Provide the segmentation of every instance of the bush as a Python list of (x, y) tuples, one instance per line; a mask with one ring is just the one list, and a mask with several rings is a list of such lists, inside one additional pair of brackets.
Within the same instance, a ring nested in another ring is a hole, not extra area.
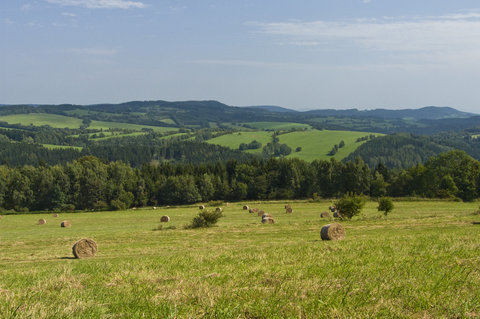
[(389, 212), (393, 210), (394, 206), (392, 199), (388, 197), (383, 197), (379, 199), (379, 202), (378, 211), (383, 211), (385, 216), (387, 216)]
[(203, 211), (199, 213), (196, 217), (194, 217), (190, 225), (187, 225), (185, 228), (189, 229), (196, 228), (210, 227), (216, 224), (219, 218), (223, 217), (223, 215), (221, 211), (213, 211), (203, 210)]
[(334, 205), (340, 214), (341, 218), (347, 218), (351, 219), (354, 216), (359, 215), (365, 204), (365, 199), (362, 195), (348, 194), (342, 198), (336, 201)]

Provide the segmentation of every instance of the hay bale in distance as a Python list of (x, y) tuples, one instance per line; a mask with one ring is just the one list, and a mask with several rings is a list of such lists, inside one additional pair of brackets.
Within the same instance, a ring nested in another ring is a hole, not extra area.
[(284, 208), (286, 209), (291, 208), (291, 205), (289, 204), (285, 204)]
[(47, 221), (44, 219), (39, 219), (38, 221), (38, 225), (42, 225), (46, 224)]
[(270, 217), (265, 217), (267, 218), (262, 218), (262, 223), (265, 224), (273, 224), (275, 223), (274, 219)]
[(321, 239), (324, 240), (340, 240), (345, 238), (345, 231), (343, 227), (338, 223), (332, 223), (334, 224), (329, 224), (322, 227), (321, 232)]
[(60, 225), (62, 226), (60, 227), (66, 228), (71, 227), (71, 223), (67, 220), (63, 221), (62, 221)]
[(170, 221), (170, 217), (166, 215), (165, 215), (161, 217), (160, 221), (163, 222), (168, 222)]
[(292, 213), (293, 211), (291, 207), (287, 207), (289, 208), (286, 208), (286, 213)]
[(243, 210), (249, 210), (249, 207), (246, 205), (244, 205), (243, 208)]
[(200, 210), (204, 210), (205, 208), (205, 206), (204, 205), (200, 205), (199, 208)]
[(51, 216), (55, 218), (59, 217), (59, 215), (60, 214), (56, 213)]
[(216, 212), (222, 212), (222, 208), (221, 207), (217, 207), (216, 210)]
[(2, 217), (4, 216), (0, 215), (0, 219), (4, 218)]
[(158, 208), (155, 206), (153, 206), (152, 209), (155, 210)]
[(257, 216), (262, 216), (266, 213), (262, 210), (259, 210), (257, 213)]
[(329, 218), (330, 216), (330, 214), (329, 213), (325, 211), (326, 212), (323, 212), (320, 214), (321, 218)]
[(98, 247), (96, 242), (90, 239), (81, 239), (77, 243), (76, 242), (72, 248), (73, 254), (76, 258), (85, 258), (94, 257), (98, 251)]

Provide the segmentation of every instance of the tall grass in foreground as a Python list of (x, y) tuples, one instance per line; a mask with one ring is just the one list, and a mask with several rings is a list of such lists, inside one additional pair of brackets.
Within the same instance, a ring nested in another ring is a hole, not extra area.
[[(261, 225), (261, 218), (242, 210), (243, 202), (224, 207), (224, 216), (215, 228), (183, 230), (199, 211), (197, 207), (189, 206), (117, 212), (62, 214), (56, 219), (49, 215), (9, 215), (0, 220), (0, 318), (200, 318), (366, 318), (370, 317), (399, 318), (480, 318), (480, 225), (471, 225), (471, 221), (480, 221), (480, 216), (472, 214), (479, 204), (429, 201), (425, 202), (395, 202), (395, 207), (386, 220), (377, 209), (378, 203), (368, 202), (362, 214), (349, 221), (340, 221), (346, 231), (346, 240), (326, 242), (320, 240), (320, 228), (332, 221), (319, 218), (332, 202), (319, 203), (291, 202), (294, 214), (285, 214), (284, 202), (248, 202), (249, 207), (258, 207), (275, 216), (276, 225)], [(94, 259), (74, 260), (71, 251), (72, 245), (82, 237), (92, 238), (98, 243), (99, 253)], [(170, 215), (172, 230), (154, 231), (162, 215)], [(61, 228), (59, 224), (64, 218), (72, 222), (72, 228)], [(47, 219), (47, 225), (34, 225), (39, 218)]]

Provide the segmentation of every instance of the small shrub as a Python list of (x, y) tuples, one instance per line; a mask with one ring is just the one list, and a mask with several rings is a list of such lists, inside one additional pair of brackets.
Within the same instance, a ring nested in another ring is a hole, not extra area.
[(350, 219), (354, 216), (359, 215), (365, 204), (365, 199), (363, 196), (354, 194), (347, 194), (342, 198), (336, 201), (334, 205), (339, 212), (341, 217)]
[(223, 215), (221, 211), (214, 211), (202, 210), (198, 215), (194, 217), (191, 223), (185, 227), (186, 229), (199, 228), (210, 227), (216, 224), (219, 218), (223, 217)]
[(216, 200), (211, 200), (208, 202), (208, 206), (215, 207), (223, 206), (224, 204), (224, 202), (220, 200), (214, 201)]
[(394, 209), (394, 205), (392, 199), (388, 197), (381, 197), (379, 200), (379, 206), (377, 207), (378, 211), (383, 211), (385, 216), (387, 216), (389, 212), (390, 212)]

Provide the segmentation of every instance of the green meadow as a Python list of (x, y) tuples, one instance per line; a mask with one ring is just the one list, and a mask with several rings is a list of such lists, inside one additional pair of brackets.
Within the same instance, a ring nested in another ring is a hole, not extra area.
[(310, 125), (301, 123), (285, 122), (246, 122), (248, 123), (243, 123), (251, 127), (256, 129), (267, 130), (288, 130), (293, 128), (295, 129), (299, 128), (304, 129), (310, 129), (311, 127)]
[[(82, 124), (82, 120), (77, 118), (54, 114), (44, 113), (29, 113), (27, 114), (19, 114), (3, 116), (0, 116), (0, 122), (6, 122), (10, 124), (20, 124), (26, 126), (32, 125), (37, 126), (48, 125), (54, 128), (73, 128), (71, 129), (79, 128)], [(178, 128), (142, 125), (119, 122), (98, 121), (93, 120), (88, 128), (91, 129), (101, 130), (116, 129), (122, 129), (140, 131), (145, 128), (154, 130), (154, 131), (159, 132), (178, 131)]]
[[(162, 207), (112, 212), (62, 213), (56, 219), (50, 214), (4, 215), (0, 222), (0, 318), (352, 318), (480, 318), (480, 225), (473, 225), (472, 221), (480, 221), (477, 203), (437, 201), (397, 201), (395, 209), (386, 218), (377, 211), (375, 202), (368, 202), (361, 215), (347, 221), (339, 221), (346, 231), (346, 239), (339, 241), (321, 241), (320, 229), (335, 220), (319, 218), (332, 202), (290, 201), (294, 213), (286, 214), (283, 208), (286, 201), (237, 203), (224, 207), (224, 216), (214, 228), (187, 230), (183, 228), (199, 211), (197, 206)], [(72, 246), (80, 238), (91, 238), (97, 242), (99, 249), (97, 256), (89, 259), (73, 259)], [(275, 225), (262, 225), (259, 217), (241, 209), (244, 204), (262, 209), (274, 216)], [(171, 220), (159, 229), (161, 215), (169, 215)], [(72, 228), (60, 228), (60, 222), (68, 219), (72, 224)], [(40, 217), (48, 220), (44, 226), (35, 224)]]
[(75, 149), (79, 151), (83, 150), (82, 149), (82, 147), (74, 146), (63, 145), (45, 144), (40, 144), (44, 147), (50, 149)]
[[(309, 131), (300, 131), (279, 135), (279, 140), (281, 144), (286, 144), (292, 148), (292, 153), (286, 157), (292, 157), (299, 158), (306, 161), (321, 160), (325, 160), (333, 157), (339, 161), (357, 149), (364, 142), (356, 142), (357, 139), (371, 134), (372, 133), (351, 131), (307, 130)], [(328, 155), (336, 143), (338, 145), (343, 139), (345, 146), (339, 149), (337, 153), (333, 156)], [(296, 147), (300, 147), (302, 148), (300, 152), (295, 152)], [(374, 134), (377, 135), (384, 135), (382, 134)]]
[[(347, 156), (365, 142), (356, 142), (357, 139), (372, 134), (367, 132), (345, 131), (335, 131), (310, 129), (310, 130), (292, 132), (278, 135), (280, 144), (286, 144), (292, 148), (292, 153), (286, 157), (295, 158), (299, 158), (306, 161), (321, 160), (332, 158), (340, 160)], [(254, 150), (247, 150), (247, 152), (254, 153), (261, 153), (263, 146), (272, 141), (272, 132), (266, 131), (243, 131), (224, 135), (208, 140), (208, 143), (216, 144), (234, 149), (237, 149), (241, 143), (249, 143), (256, 140), (262, 143), (262, 148)], [(337, 153), (333, 156), (328, 155), (336, 143), (338, 145), (343, 139), (345, 146), (339, 149)], [(301, 147), (301, 152), (295, 152), (297, 147)], [(376, 136), (384, 135), (375, 133)]]
[(54, 128), (79, 128), (82, 123), (82, 120), (75, 118), (61, 115), (45, 113), (30, 113), (26, 114), (18, 114), (12, 115), (0, 116), (0, 121), (6, 122), (10, 124), (19, 124), (25, 126), (33, 125), (34, 126), (39, 126), (48, 125)]
[[(207, 143), (216, 144), (233, 149), (238, 149), (241, 143), (245, 143), (247, 144), (255, 140), (262, 143), (262, 147), (268, 143), (272, 141), (272, 132), (262, 131), (249, 131), (247, 132), (243, 131), (241, 132), (237, 132), (220, 136), (206, 141)], [(262, 148), (254, 150), (248, 150), (248, 152), (257, 153), (262, 153)]]

